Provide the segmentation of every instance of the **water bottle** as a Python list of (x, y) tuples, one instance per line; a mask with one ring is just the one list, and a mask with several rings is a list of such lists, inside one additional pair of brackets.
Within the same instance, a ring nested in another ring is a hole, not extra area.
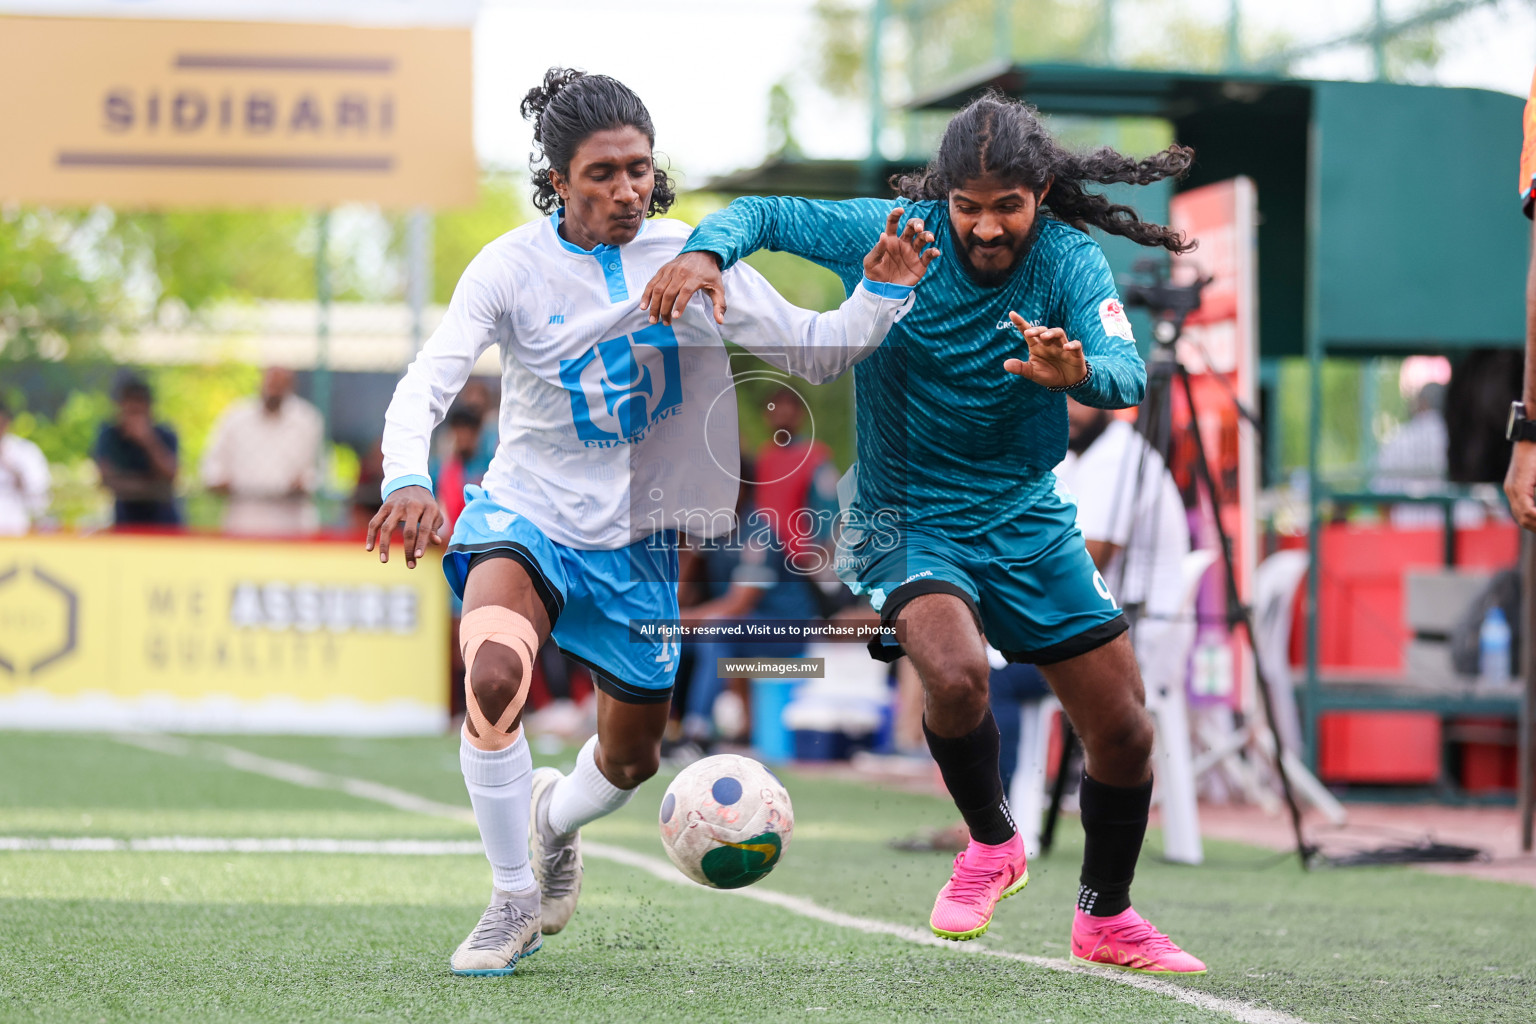
[(1510, 679), (1510, 658), (1511, 632), (1508, 622), (1499, 606), (1493, 605), (1486, 614), (1479, 631), (1479, 662), (1481, 683), (1494, 687), (1508, 686)]

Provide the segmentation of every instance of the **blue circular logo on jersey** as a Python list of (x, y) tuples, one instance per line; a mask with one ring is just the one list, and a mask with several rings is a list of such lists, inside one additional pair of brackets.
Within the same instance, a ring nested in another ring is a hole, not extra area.
[(676, 803), (676, 798), (675, 794), (668, 792), (665, 796), (661, 806), (660, 819), (663, 824), (669, 822), (674, 812)]
[(719, 804), (728, 806), (738, 801), (742, 794), (742, 785), (735, 777), (722, 777), (713, 784), (711, 791), (712, 796)]

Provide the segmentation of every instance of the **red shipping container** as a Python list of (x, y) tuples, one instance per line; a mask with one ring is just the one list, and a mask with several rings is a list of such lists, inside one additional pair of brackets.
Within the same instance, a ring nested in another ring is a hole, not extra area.
[(1428, 712), (1392, 711), (1388, 712), (1334, 712), (1321, 715), (1319, 726), (1319, 773), (1324, 781), (1346, 783), (1425, 784), (1437, 782), (1441, 778), (1442, 728), (1439, 715)]

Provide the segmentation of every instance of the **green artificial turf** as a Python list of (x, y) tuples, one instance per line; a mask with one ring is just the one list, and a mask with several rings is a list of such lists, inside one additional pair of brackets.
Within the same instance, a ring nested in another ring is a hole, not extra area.
[[(1008, 1020), (1064, 1022), (1227, 1021), (1233, 1016), (1103, 979), (828, 925), (776, 906), (661, 880), (640, 869), (589, 856), (580, 911), (569, 928), (505, 980), (458, 979), (447, 974), (446, 957), (474, 922), (489, 890), (488, 869), (479, 855), (413, 856), (210, 853), (0, 851), (0, 1021), (469, 1020), (524, 1021), (805, 1021)], [(1312, 1021), (1532, 1021), (1536, 968), (1536, 891), (1385, 867), (1301, 873), (1291, 861), (1236, 844), (1208, 843), (1209, 864), (1194, 869), (1159, 863), (1153, 835), (1134, 888), (1138, 909), (1211, 965), (1211, 974), (1170, 984)], [(0, 733), (0, 836), (473, 838), (472, 826), (236, 770), (206, 756), (177, 757), (129, 746), (105, 737)], [(952, 819), (944, 800), (787, 773), (798, 828), (785, 860), (759, 888), (799, 896), (831, 910), (920, 929), (948, 867), (946, 856), (892, 852), (888, 838)], [(466, 808), (453, 738), (382, 740), (230, 736), (217, 742), (336, 775), (365, 779)], [(1058, 851), (1034, 862), (1025, 893), (1003, 903), (983, 944), (995, 950), (1065, 959), (1081, 840), (1075, 821), (1067, 820)], [(587, 828), (586, 838), (662, 859), (653, 819), (666, 780), (655, 779), (621, 813)]]

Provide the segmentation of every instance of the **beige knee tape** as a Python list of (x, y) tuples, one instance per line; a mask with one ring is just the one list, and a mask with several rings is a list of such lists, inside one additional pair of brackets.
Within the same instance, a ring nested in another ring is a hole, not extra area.
[[(465, 668), (466, 738), (472, 747), (492, 751), (503, 750), (517, 740), (522, 729), (511, 730), (525, 702), (532, 676), (534, 657), (539, 645), (536, 629), (527, 618), (505, 607), (486, 606), (464, 613), (460, 625), (460, 642)], [(505, 706), (496, 722), (491, 722), (481, 709), (472, 684), (474, 662), (481, 647), (488, 641), (506, 646), (518, 655), (524, 667), (517, 695)]]

